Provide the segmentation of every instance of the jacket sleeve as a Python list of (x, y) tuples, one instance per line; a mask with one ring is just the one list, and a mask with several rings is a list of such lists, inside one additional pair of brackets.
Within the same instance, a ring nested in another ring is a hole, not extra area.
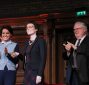
[[(19, 56), (21, 55), (16, 56), (18, 57), (12, 58), (10, 54), (9, 53), (5, 56), (7, 56), (9, 60), (10, 60), (15, 64), (17, 64), (19, 60)], [(14, 52), (19, 52), (19, 48), (18, 44), (17, 44), (14, 50)]]
[(66, 60), (70, 59), (69, 58), (69, 56), (67, 56), (67, 52), (65, 52), (61, 55), (63, 55), (63, 59)]
[(39, 42), (40, 55), (41, 61), (40, 62), (38, 74), (39, 76), (43, 76), (41, 75), (43, 74), (46, 62), (47, 49), (45, 40), (41, 39)]

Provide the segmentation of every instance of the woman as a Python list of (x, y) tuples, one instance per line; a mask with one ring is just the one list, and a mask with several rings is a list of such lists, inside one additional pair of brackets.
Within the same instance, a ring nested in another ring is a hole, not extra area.
[(42, 82), (43, 78), (44, 71), (46, 60), (46, 44), (45, 40), (37, 36), (37, 34), (38, 28), (36, 23), (34, 22), (29, 22), (26, 26), (26, 30), (28, 37), (29, 35), (29, 41), (28, 39), (25, 43), (25, 57), (26, 55), (25, 60), (25, 74), (24, 85), (41, 85), (44, 83)]
[(3, 26), (2, 26), (0, 31), (1, 35), (0, 50), (0, 85), (15, 85), (16, 75), (16, 65), (18, 61), (19, 49), (18, 44), (12, 41), (11, 38), (13, 34), (13, 30), (12, 30), (11, 26), (7, 26), (5, 25)]

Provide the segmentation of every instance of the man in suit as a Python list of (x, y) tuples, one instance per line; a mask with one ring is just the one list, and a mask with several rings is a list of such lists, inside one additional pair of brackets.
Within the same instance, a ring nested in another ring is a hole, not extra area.
[(75, 23), (73, 28), (75, 37), (76, 37), (76, 41), (75, 44), (70, 43), (72, 42), (67, 42), (67, 44), (63, 44), (67, 52), (66, 53), (67, 57), (66, 55), (67, 58), (66, 58), (69, 62), (70, 65), (67, 65), (71, 67), (69, 68), (68, 68), (70, 72), (69, 75), (70, 75), (69, 79), (70, 77), (70, 84), (68, 85), (89, 85), (89, 73), (88, 75), (89, 71), (88, 73), (89, 67), (89, 39), (87, 26), (84, 22), (80, 21), (79, 21)]
[(42, 85), (43, 84), (42, 80), (43, 80), (44, 71), (46, 60), (46, 43), (44, 39), (40, 37), (37, 36), (37, 33), (38, 29), (36, 28), (38, 28), (36, 23), (34, 22), (29, 22), (26, 26), (26, 30), (28, 37), (29, 35), (29, 41), (28, 39), (25, 43), (25, 73), (24, 84), (27, 85)]

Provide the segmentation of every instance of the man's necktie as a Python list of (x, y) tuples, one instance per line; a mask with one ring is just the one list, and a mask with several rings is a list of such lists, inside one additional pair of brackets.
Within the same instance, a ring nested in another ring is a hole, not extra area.
[(30, 35), (29, 41), (29, 45), (32, 45), (33, 41), (32, 42), (31, 37)]
[[(76, 50), (74, 50), (73, 53), (74, 64), (74, 68), (77, 68), (76, 56)], [(80, 38), (77, 42), (77, 45), (75, 46), (79, 47), (80, 43), (80, 39), (81, 40)]]
[(33, 41), (29, 40), (29, 45), (32, 45)]
[(80, 44), (80, 40), (82, 39), (78, 39), (77, 46), (76, 44), (77, 48)]

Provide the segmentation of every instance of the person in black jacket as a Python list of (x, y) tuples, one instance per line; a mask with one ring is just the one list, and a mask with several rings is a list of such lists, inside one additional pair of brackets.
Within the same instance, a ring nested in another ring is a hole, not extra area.
[(70, 70), (67, 70), (69, 74), (68, 75), (67, 77), (69, 78), (68, 81), (69, 81), (69, 85), (89, 85), (89, 73), (88, 75), (89, 71), (88, 73), (89, 69), (89, 38), (87, 25), (83, 22), (81, 21), (79, 21), (75, 23), (73, 28), (75, 37), (76, 37), (76, 41), (75, 44), (71, 43), (72, 42), (67, 42), (67, 44), (63, 44), (66, 50), (66, 54), (65, 56), (68, 62), (68, 69)]
[(36, 23), (34, 22), (29, 22), (26, 26), (26, 30), (27, 34), (29, 37), (29, 38), (25, 43), (25, 50), (24, 48), (25, 52), (24, 51), (25, 59), (25, 74), (24, 81), (24, 85), (42, 85), (43, 83), (42, 79), (43, 80), (44, 71), (46, 60), (46, 41), (42, 38), (38, 36), (37, 35), (38, 28)]

